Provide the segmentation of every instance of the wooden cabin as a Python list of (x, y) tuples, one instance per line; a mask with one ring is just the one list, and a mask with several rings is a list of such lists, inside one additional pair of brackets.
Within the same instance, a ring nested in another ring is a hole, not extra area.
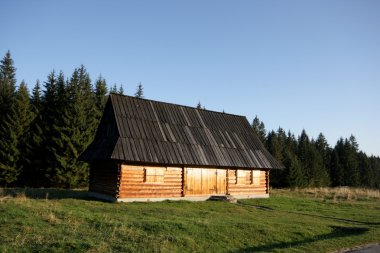
[(115, 94), (111, 94), (108, 100), (94, 140), (80, 158), (90, 164), (90, 179), (89, 190), (92, 196), (110, 200), (127, 201), (149, 201), (168, 199), (178, 199), (199, 200), (206, 199), (212, 195), (232, 195), (237, 198), (269, 197), (269, 169), (279, 169), (283, 166), (277, 162), (265, 148), (253, 131), (251, 126), (245, 117), (150, 100)]

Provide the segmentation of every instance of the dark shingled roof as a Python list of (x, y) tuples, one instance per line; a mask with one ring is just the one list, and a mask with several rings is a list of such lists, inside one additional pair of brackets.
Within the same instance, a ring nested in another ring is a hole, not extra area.
[(245, 117), (184, 106), (121, 95), (111, 94), (108, 99), (104, 113), (93, 142), (81, 156), (82, 160), (89, 162), (104, 160), (118, 160), (133, 163), (142, 163), (166, 165), (243, 168), (259, 168), (264, 169), (283, 168), (264, 147), (255, 134), (251, 126)]

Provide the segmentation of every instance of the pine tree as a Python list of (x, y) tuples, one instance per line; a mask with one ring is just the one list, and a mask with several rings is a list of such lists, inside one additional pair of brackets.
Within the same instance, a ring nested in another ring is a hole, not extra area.
[(16, 78), (16, 70), (9, 51), (8, 51), (0, 63), (0, 185), (8, 185), (14, 183), (18, 177), (19, 171), (17, 167), (17, 163), (19, 155), (19, 151), (17, 147), (19, 134), (18, 132), (17, 119), (18, 106), (17, 97), (17, 93), (15, 92)]
[(331, 152), (328, 144), (326, 139), (322, 133), (320, 133), (317, 139), (314, 144), (318, 161), (315, 173), (316, 173), (315, 177), (317, 177), (318, 184), (316, 185), (321, 186), (329, 186), (331, 183), (330, 175), (329, 174), (330, 160), (331, 160), (330, 156)]
[(122, 84), (120, 84), (118, 94), (123, 95), (124, 95), (124, 90)]
[(0, 153), (0, 184), (9, 185), (16, 182), (21, 172), (22, 168), (20, 165), (20, 155), (24, 149), (26, 141), (26, 135), (29, 131), (30, 124), (34, 117), (31, 108), (28, 90), (24, 81), (23, 81), (16, 93), (15, 102), (13, 107), (11, 113), (7, 114), (7, 117), (1, 126), (0, 131), (0, 137), (1, 135), (0, 144), (1, 148)]
[(344, 170), (343, 166), (341, 162), (341, 155), (343, 159), (344, 153), (344, 143), (343, 138), (340, 138), (334, 148), (332, 153), (330, 165), (330, 175), (332, 186), (341, 186), (345, 185), (344, 178)]
[(34, 108), (34, 110), (39, 112), (40, 111), (42, 107), (41, 102), (41, 89), (40, 82), (41, 81), (37, 80), (35, 85), (32, 91), (31, 103)]
[(198, 109), (202, 109), (202, 106), (200, 101), (199, 101), (196, 107)]
[(5, 119), (7, 114), (11, 111), (12, 105), (14, 101), (15, 96), (16, 74), (16, 68), (14, 67), (14, 63), (12, 58), (10, 52), (8, 51), (0, 63), (0, 125)]
[(79, 67), (81, 68), (75, 69), (68, 85), (68, 96), (70, 99), (62, 114), (62, 125), (54, 125), (54, 129), (57, 133), (57, 137), (53, 137), (54, 158), (56, 163), (52, 180), (53, 184), (63, 187), (71, 187), (85, 184), (87, 182), (88, 170), (87, 164), (77, 160), (79, 156), (89, 144), (92, 140), (96, 129), (96, 117), (95, 98), (92, 87), (91, 80), (84, 66)]
[(136, 94), (135, 92), (135, 97), (140, 98), (144, 98), (143, 91), (143, 87), (141, 83), (141, 81), (137, 87)]
[(40, 83), (38, 79), (33, 89), (31, 100), (31, 110), (34, 116), (33, 120), (30, 124), (29, 130), (25, 136), (25, 142), (23, 146), (22, 153), (22, 159), (20, 159), (20, 167), (22, 169), (19, 180), (20, 185), (37, 187), (46, 186), (45, 173), (43, 162), (46, 158), (42, 144), (44, 135), (41, 127), (42, 123), (41, 111), (42, 107), (41, 92)]
[(110, 93), (117, 93), (117, 87), (115, 83), (111, 88), (110, 91)]
[(42, 152), (45, 156), (45, 159), (41, 161), (41, 169), (45, 175), (44, 186), (51, 186), (50, 183), (51, 179), (53, 176), (56, 165), (54, 158), (53, 141), (53, 137), (57, 135), (55, 130), (53, 126), (59, 124), (61, 117), (63, 108), (60, 106), (58, 106), (59, 97), (58, 92), (57, 78), (54, 69), (47, 77), (47, 79), (44, 83), (44, 88), (43, 95), (41, 101), (42, 105), (41, 114), (41, 125), (40, 125), (43, 135), (40, 146), (42, 147)]
[(306, 180), (304, 175), (303, 172), (302, 164), (301, 163), (295, 154), (290, 152), (286, 152), (285, 159), (284, 163), (285, 169), (284, 173), (286, 174), (286, 186), (292, 187), (302, 187), (306, 186)]
[(370, 162), (370, 160), (364, 152), (359, 152), (358, 155), (358, 163), (360, 175), (360, 185), (361, 187), (370, 188), (374, 188), (376, 183), (375, 181), (376, 177), (376, 174)]
[(360, 185), (359, 163), (358, 162), (358, 145), (356, 141), (356, 138), (352, 135), (351, 134), (350, 138), (345, 140), (345, 146), (344, 144), (345, 150), (344, 162), (345, 176), (345, 182), (348, 186), (352, 186), (356, 187)]
[[(268, 134), (266, 144), (268, 150), (274, 157), (276, 159), (280, 162), (283, 162), (283, 147), (281, 147), (281, 140), (279, 140), (277, 133), (272, 130)], [(285, 187), (286, 185), (286, 174), (284, 170), (272, 170), (270, 174), (270, 180), (271, 184), (275, 187)]]
[(259, 119), (256, 115), (252, 123), (252, 127), (254, 131), (259, 138), (261, 142), (261, 143), (265, 143), (266, 137), (266, 132), (264, 123), (259, 120)]
[(99, 76), (95, 83), (95, 98), (96, 112), (96, 116), (97, 122), (99, 122), (104, 110), (107, 99), (107, 87), (106, 80), (101, 76)]

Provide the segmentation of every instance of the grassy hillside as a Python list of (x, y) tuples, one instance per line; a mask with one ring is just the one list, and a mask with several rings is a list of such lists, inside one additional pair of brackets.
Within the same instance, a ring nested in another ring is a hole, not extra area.
[(220, 202), (192, 202), (128, 203), (108, 203), (87, 199), (85, 192), (62, 190), (30, 190), (9, 189), (0, 191), (0, 252), (161, 252), (328, 252), (347, 247), (374, 242), (380, 238), (380, 201), (379, 192), (342, 190), (341, 192), (322, 189), (317, 190), (311, 189), (299, 191), (281, 190), (274, 191), (270, 199), (243, 200), (236, 204)]

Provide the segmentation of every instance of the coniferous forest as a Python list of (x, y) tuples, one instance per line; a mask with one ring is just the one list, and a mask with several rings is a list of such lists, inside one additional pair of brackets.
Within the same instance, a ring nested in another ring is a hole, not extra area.
[[(16, 69), (9, 51), (0, 61), (0, 186), (61, 187), (65, 188), (86, 186), (88, 182), (88, 165), (78, 160), (79, 156), (92, 141), (103, 111), (109, 92), (123, 93), (122, 85), (118, 90), (115, 84), (108, 92), (106, 80), (100, 76), (93, 82), (84, 66), (77, 67), (69, 77), (62, 72), (51, 71), (43, 82), (37, 80), (32, 91), (28, 90), (26, 83), (22, 81), (18, 84), (16, 78)], [(321, 132), (316, 139), (310, 139), (305, 130), (297, 137), (291, 132), (285, 132), (281, 127), (276, 131), (266, 132), (265, 125), (256, 117), (253, 121), (252, 126), (257, 135), (273, 156), (285, 166), (285, 170), (272, 170), (270, 174), (271, 187), (308, 187), (331, 186), (348, 186), (372, 188), (380, 188), (380, 157), (369, 157), (363, 152), (359, 150), (359, 146), (353, 134), (348, 138), (340, 138), (334, 146), (330, 146)], [(139, 83), (135, 96), (143, 98), (143, 86)]]

